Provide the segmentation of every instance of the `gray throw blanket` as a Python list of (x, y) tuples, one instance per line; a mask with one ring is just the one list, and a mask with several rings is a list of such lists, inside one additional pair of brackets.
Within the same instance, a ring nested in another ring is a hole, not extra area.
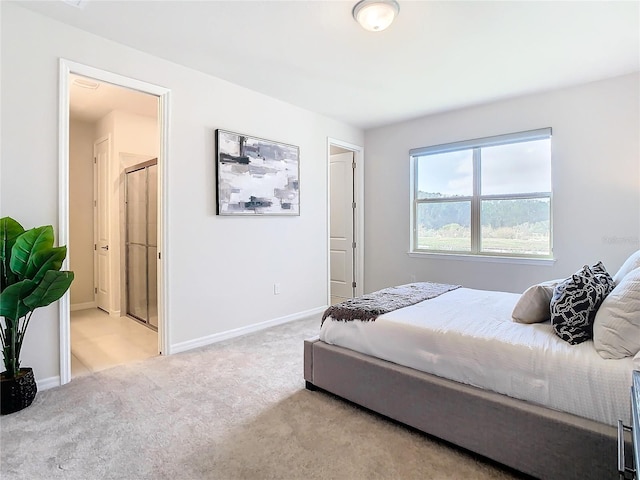
[(436, 297), (442, 294), (461, 287), (458, 285), (453, 285), (425, 282), (421, 282), (387, 288), (357, 297), (329, 307), (323, 315), (321, 325), (328, 316), (335, 320), (346, 321), (358, 320), (365, 321), (374, 321), (380, 315)]

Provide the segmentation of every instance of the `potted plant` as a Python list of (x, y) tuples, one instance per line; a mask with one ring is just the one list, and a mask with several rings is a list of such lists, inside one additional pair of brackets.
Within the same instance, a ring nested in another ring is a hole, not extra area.
[(67, 253), (66, 246), (54, 247), (54, 235), (52, 226), (43, 226), (26, 230), (16, 221), (9, 217), (2, 217), (0, 221), (0, 315), (2, 319), (0, 326), (0, 335), (5, 372), (0, 373), (0, 414), (13, 413), (30, 405), (35, 397), (37, 390), (32, 368), (20, 368), (20, 355), (26, 331), (35, 308), (46, 306), (59, 299), (69, 288), (74, 277), (73, 271), (59, 271)]

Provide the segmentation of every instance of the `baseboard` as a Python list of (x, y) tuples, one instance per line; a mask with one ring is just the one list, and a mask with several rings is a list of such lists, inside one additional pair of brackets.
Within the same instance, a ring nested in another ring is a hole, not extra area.
[(42, 391), (50, 389), (56, 387), (60, 386), (60, 376), (56, 376), (37, 380), (36, 378), (36, 383), (38, 391)]
[(266, 329), (267, 328), (302, 319), (325, 312), (327, 306), (323, 306), (312, 309), (281, 317), (251, 325), (191, 340), (174, 344), (170, 346), (169, 354), (175, 354), (222, 341)]
[(97, 308), (97, 303), (94, 301), (90, 302), (87, 302), (75, 304), (70, 305), (70, 311), (84, 310), (87, 309)]

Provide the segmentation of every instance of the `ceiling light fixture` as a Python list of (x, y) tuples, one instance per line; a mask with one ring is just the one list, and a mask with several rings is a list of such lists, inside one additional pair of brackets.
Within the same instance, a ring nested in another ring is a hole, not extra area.
[(83, 88), (91, 90), (96, 90), (99, 88), (100, 84), (97, 82), (93, 81), (89, 79), (81, 78), (75, 78), (73, 81), (73, 85)]
[(361, 0), (353, 7), (352, 14), (355, 20), (365, 29), (369, 31), (381, 31), (387, 28), (393, 21), (398, 14), (400, 9), (397, 0)]

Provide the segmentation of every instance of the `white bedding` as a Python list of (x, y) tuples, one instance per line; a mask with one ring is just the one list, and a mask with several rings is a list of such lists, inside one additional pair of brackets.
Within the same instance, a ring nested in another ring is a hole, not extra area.
[(619, 418), (629, 423), (630, 413), (629, 393), (634, 359), (606, 360), (600, 357), (590, 341), (577, 345), (569, 345), (554, 334), (550, 323), (528, 325), (513, 322), (510, 316), (519, 294), (461, 288), (429, 300), (382, 315), (372, 322), (351, 321), (345, 322), (326, 319), (321, 329), (320, 340), (429, 373), (591, 419), (614, 426)]

